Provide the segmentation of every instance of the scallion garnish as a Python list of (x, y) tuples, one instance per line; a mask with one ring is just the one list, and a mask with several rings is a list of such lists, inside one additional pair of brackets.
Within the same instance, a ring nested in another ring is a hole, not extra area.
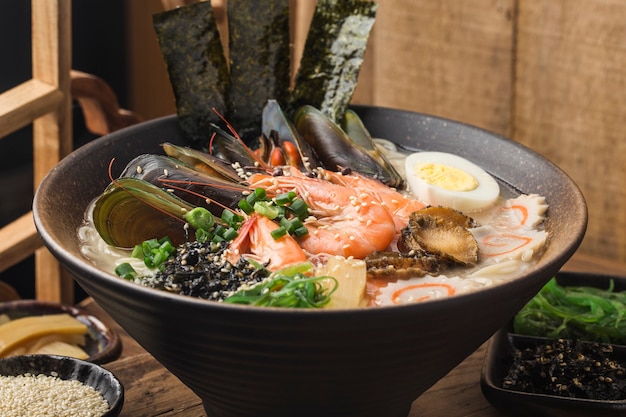
[(127, 262), (126, 262), (119, 265), (115, 268), (115, 273), (119, 276), (126, 280), (134, 280), (136, 277), (136, 272), (132, 266)]
[(279, 211), (277, 206), (271, 204), (271, 202), (265, 201), (258, 201), (254, 203), (254, 211), (272, 220), (277, 218), (279, 214)]
[(215, 221), (213, 216), (211, 212), (207, 209), (203, 207), (196, 207), (188, 212), (183, 216), (186, 221), (195, 229), (203, 229), (208, 231), (214, 225)]
[(296, 191), (291, 191), (278, 194), (273, 199), (269, 199), (264, 189), (260, 188), (256, 188), (251, 194), (239, 201), (238, 207), (248, 214), (257, 213), (273, 220), (279, 224), (279, 228), (271, 233), (275, 240), (287, 234), (295, 236), (301, 236), (305, 235), (309, 232), (301, 221), (305, 219), (309, 216), (309, 208), (305, 201), (297, 197)]
[(307, 262), (274, 272), (265, 282), (256, 285), (249, 289), (241, 290), (224, 300), (224, 302), (257, 306), (266, 306), (296, 308), (320, 308), (330, 302), (331, 295), (336, 289), (338, 285), (336, 278), (328, 276), (310, 277), (304, 274), (313, 266)]

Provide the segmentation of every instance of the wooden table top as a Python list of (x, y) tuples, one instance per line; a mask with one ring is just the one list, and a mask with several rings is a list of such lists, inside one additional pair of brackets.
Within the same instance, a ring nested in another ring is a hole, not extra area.
[[(81, 303), (81, 307), (86, 309), (117, 330), (122, 339), (123, 350), (119, 359), (104, 365), (118, 377), (125, 387), (125, 402), (120, 417), (152, 417), (156, 416), (205, 417), (206, 415), (200, 399), (131, 338), (90, 298)], [(487, 343), (485, 343), (414, 402), (410, 411), (409, 417), (501, 417), (506, 415), (491, 406), (483, 396), (480, 387), (480, 376)], [(562, 268), (569, 271), (592, 272), (621, 275), (626, 274), (626, 264), (602, 260), (587, 255), (577, 254)]]

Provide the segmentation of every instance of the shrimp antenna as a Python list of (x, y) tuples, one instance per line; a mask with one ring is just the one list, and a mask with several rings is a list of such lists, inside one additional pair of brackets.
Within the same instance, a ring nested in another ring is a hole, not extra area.
[[(200, 193), (196, 192), (174, 184), (191, 185), (204, 185), (203, 183), (194, 181), (184, 180), (177, 180), (162, 178), (160, 178), (157, 180), (173, 190), (176, 190), (190, 194), (200, 198), (204, 198), (207, 204), (214, 204), (225, 210), (228, 210), (234, 213), (236, 211), (216, 200), (210, 198)], [(211, 184), (216, 188), (231, 190), (235, 190), (235, 187), (230, 187), (223, 185)]]
[[(261, 159), (248, 147), (234, 128), (226, 119), (217, 109), (213, 107), (212, 109), (215, 114), (223, 121), (228, 129), (233, 135), (237, 140), (244, 148), (251, 158), (255, 160), (263, 169), (268, 170), (269, 168), (268, 164)], [(211, 148), (214, 137), (214, 136), (212, 136), (211, 141)]]

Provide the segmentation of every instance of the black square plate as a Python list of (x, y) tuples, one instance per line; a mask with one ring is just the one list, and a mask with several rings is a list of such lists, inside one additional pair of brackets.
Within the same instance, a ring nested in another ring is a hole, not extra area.
[[(481, 388), (484, 396), (493, 406), (511, 415), (528, 416), (562, 417), (585, 416), (626, 416), (626, 400), (607, 401), (565, 397), (554, 395), (537, 394), (502, 388), (504, 379), (513, 361), (513, 354), (516, 349), (523, 349), (527, 347), (546, 343), (545, 338), (520, 335), (512, 333), (512, 321), (511, 324), (497, 332), (490, 341), (482, 371), (481, 380)], [(562, 272), (557, 275), (557, 282), (563, 286), (590, 286), (602, 288), (607, 288), (611, 279), (615, 282), (615, 291), (626, 291), (626, 277), (578, 273), (568, 273)], [(622, 363), (626, 363), (626, 346), (613, 345), (613, 355), (616, 360)]]

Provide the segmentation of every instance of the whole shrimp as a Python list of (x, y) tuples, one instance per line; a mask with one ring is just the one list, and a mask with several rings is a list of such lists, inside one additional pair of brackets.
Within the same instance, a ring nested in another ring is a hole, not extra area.
[(239, 230), (238, 237), (231, 242), (226, 253), (227, 260), (233, 264), (237, 262), (241, 256), (249, 257), (264, 265), (271, 270), (276, 270), (294, 264), (306, 261), (307, 257), (303, 250), (295, 239), (289, 235), (285, 235), (275, 240), (270, 233), (279, 226), (267, 217), (258, 214), (254, 214), (246, 219)]
[(254, 174), (249, 181), (250, 187), (262, 187), (269, 193), (280, 193), (293, 190), (308, 204), (311, 215), (304, 223), (310, 233), (297, 239), (304, 250), (312, 254), (328, 254), (361, 259), (374, 252), (385, 250), (397, 235), (393, 217), (389, 212), (378, 200), (365, 190), (358, 190), (351, 187), (301, 175), (272, 176), (265, 174)]
[(373, 178), (356, 173), (344, 174), (326, 170), (320, 170), (323, 178), (331, 182), (353, 188), (361, 192), (366, 192), (372, 195), (382, 206), (388, 210), (393, 217), (397, 234), (408, 224), (410, 214), (420, 209), (425, 207), (425, 204), (416, 199), (407, 196)]
[[(393, 188), (388, 186), (373, 178), (354, 172), (348, 174), (317, 168), (316, 172), (320, 178), (329, 182), (351, 188), (369, 194), (385, 208), (387, 209), (394, 219), (397, 234), (408, 224), (410, 214), (426, 206), (423, 202), (402, 193)], [(307, 176), (299, 170), (291, 168), (287, 168), (288, 175), (303, 178), (307, 178)]]

